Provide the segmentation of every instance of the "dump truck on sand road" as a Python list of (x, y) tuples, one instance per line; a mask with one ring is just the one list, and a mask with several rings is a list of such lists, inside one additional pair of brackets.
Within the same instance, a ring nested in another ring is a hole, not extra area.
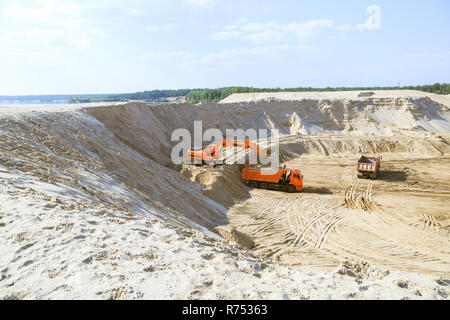
[(361, 157), (358, 161), (357, 165), (357, 169), (358, 173), (357, 174), (358, 178), (362, 178), (367, 177), (374, 179), (375, 179), (380, 176), (380, 171), (381, 161), (382, 157), (380, 155), (372, 154), (365, 154), (361, 156)]

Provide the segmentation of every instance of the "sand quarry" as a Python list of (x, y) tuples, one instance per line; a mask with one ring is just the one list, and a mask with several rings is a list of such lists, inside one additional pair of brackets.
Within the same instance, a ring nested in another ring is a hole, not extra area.
[[(0, 107), (0, 298), (13, 299), (448, 299), (450, 270), (450, 98), (416, 91), (375, 91), (371, 97), (357, 97), (359, 92), (236, 94), (219, 103), (147, 105), (140, 103), (29, 108)], [(193, 131), (194, 120), (203, 120), (203, 129), (278, 129), (281, 134), (279, 149), (281, 160), (303, 172), (305, 189), (300, 193), (289, 194), (282, 192), (249, 188), (243, 183), (239, 166), (204, 167), (172, 164), (170, 156), (173, 145), (171, 134), (177, 127)], [(356, 179), (356, 162), (361, 153), (380, 153), (383, 157), (380, 179)]]

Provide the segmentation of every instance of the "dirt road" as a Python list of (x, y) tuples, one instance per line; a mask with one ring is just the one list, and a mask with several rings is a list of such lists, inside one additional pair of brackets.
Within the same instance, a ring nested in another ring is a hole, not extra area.
[(382, 165), (382, 175), (378, 180), (356, 179), (355, 159), (341, 158), (332, 159), (328, 157), (304, 159), (300, 158), (287, 162), (290, 166), (301, 169), (304, 175), (304, 192), (293, 195), (275, 191), (261, 190), (253, 190), (249, 199), (232, 207), (228, 215), (231, 224), (252, 237), (256, 245), (255, 250), (285, 264), (306, 266), (311, 268), (328, 269), (336, 268), (342, 260), (361, 260), (391, 269), (446, 275), (450, 274), (450, 218), (448, 207), (450, 200), (450, 173), (447, 169), (450, 164), (450, 157), (418, 158), (402, 158), (385, 156)]

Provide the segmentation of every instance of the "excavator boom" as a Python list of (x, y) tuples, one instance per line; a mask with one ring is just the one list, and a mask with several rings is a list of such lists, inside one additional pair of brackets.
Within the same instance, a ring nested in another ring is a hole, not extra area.
[(259, 155), (263, 157), (270, 157), (270, 153), (266, 151), (253, 142), (248, 139), (244, 141), (238, 140), (224, 140), (214, 145), (210, 145), (207, 147), (200, 150), (188, 150), (187, 157), (191, 160), (200, 160), (203, 162), (209, 162), (220, 159), (221, 155), (221, 150), (224, 148), (234, 148), (251, 149), (255, 151)]

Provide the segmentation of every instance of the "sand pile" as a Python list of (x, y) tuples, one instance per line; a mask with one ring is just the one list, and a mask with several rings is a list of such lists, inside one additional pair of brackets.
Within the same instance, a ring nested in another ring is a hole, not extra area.
[(389, 274), (389, 271), (383, 271), (376, 267), (371, 266), (366, 262), (358, 262), (344, 261), (338, 268), (336, 272), (341, 275), (345, 275), (356, 278), (359, 281), (368, 280), (372, 280), (382, 279)]
[(0, 118), (0, 164), (9, 170), (13, 170), (37, 177), (43, 182), (70, 187), (73, 195), (86, 198), (94, 198), (99, 203), (107, 203), (142, 216), (162, 219), (167, 222), (182, 226), (205, 227), (211, 230), (216, 226), (226, 221), (225, 208), (202, 194), (202, 186), (192, 182), (177, 172), (165, 167), (126, 145), (99, 122), (83, 110), (52, 113), (26, 113), (18, 115), (5, 115)]
[(184, 164), (180, 172), (192, 181), (201, 184), (203, 194), (208, 197), (224, 206), (229, 207), (238, 201), (249, 197), (249, 190), (242, 181), (242, 175), (240, 166), (232, 166), (226, 165), (213, 168), (205, 167), (200, 167)]
[(216, 231), (224, 238), (235, 242), (241, 245), (246, 248), (251, 249), (255, 246), (255, 245), (252, 239), (247, 235), (241, 232), (234, 227), (230, 226), (218, 226), (220, 227), (216, 227)]

